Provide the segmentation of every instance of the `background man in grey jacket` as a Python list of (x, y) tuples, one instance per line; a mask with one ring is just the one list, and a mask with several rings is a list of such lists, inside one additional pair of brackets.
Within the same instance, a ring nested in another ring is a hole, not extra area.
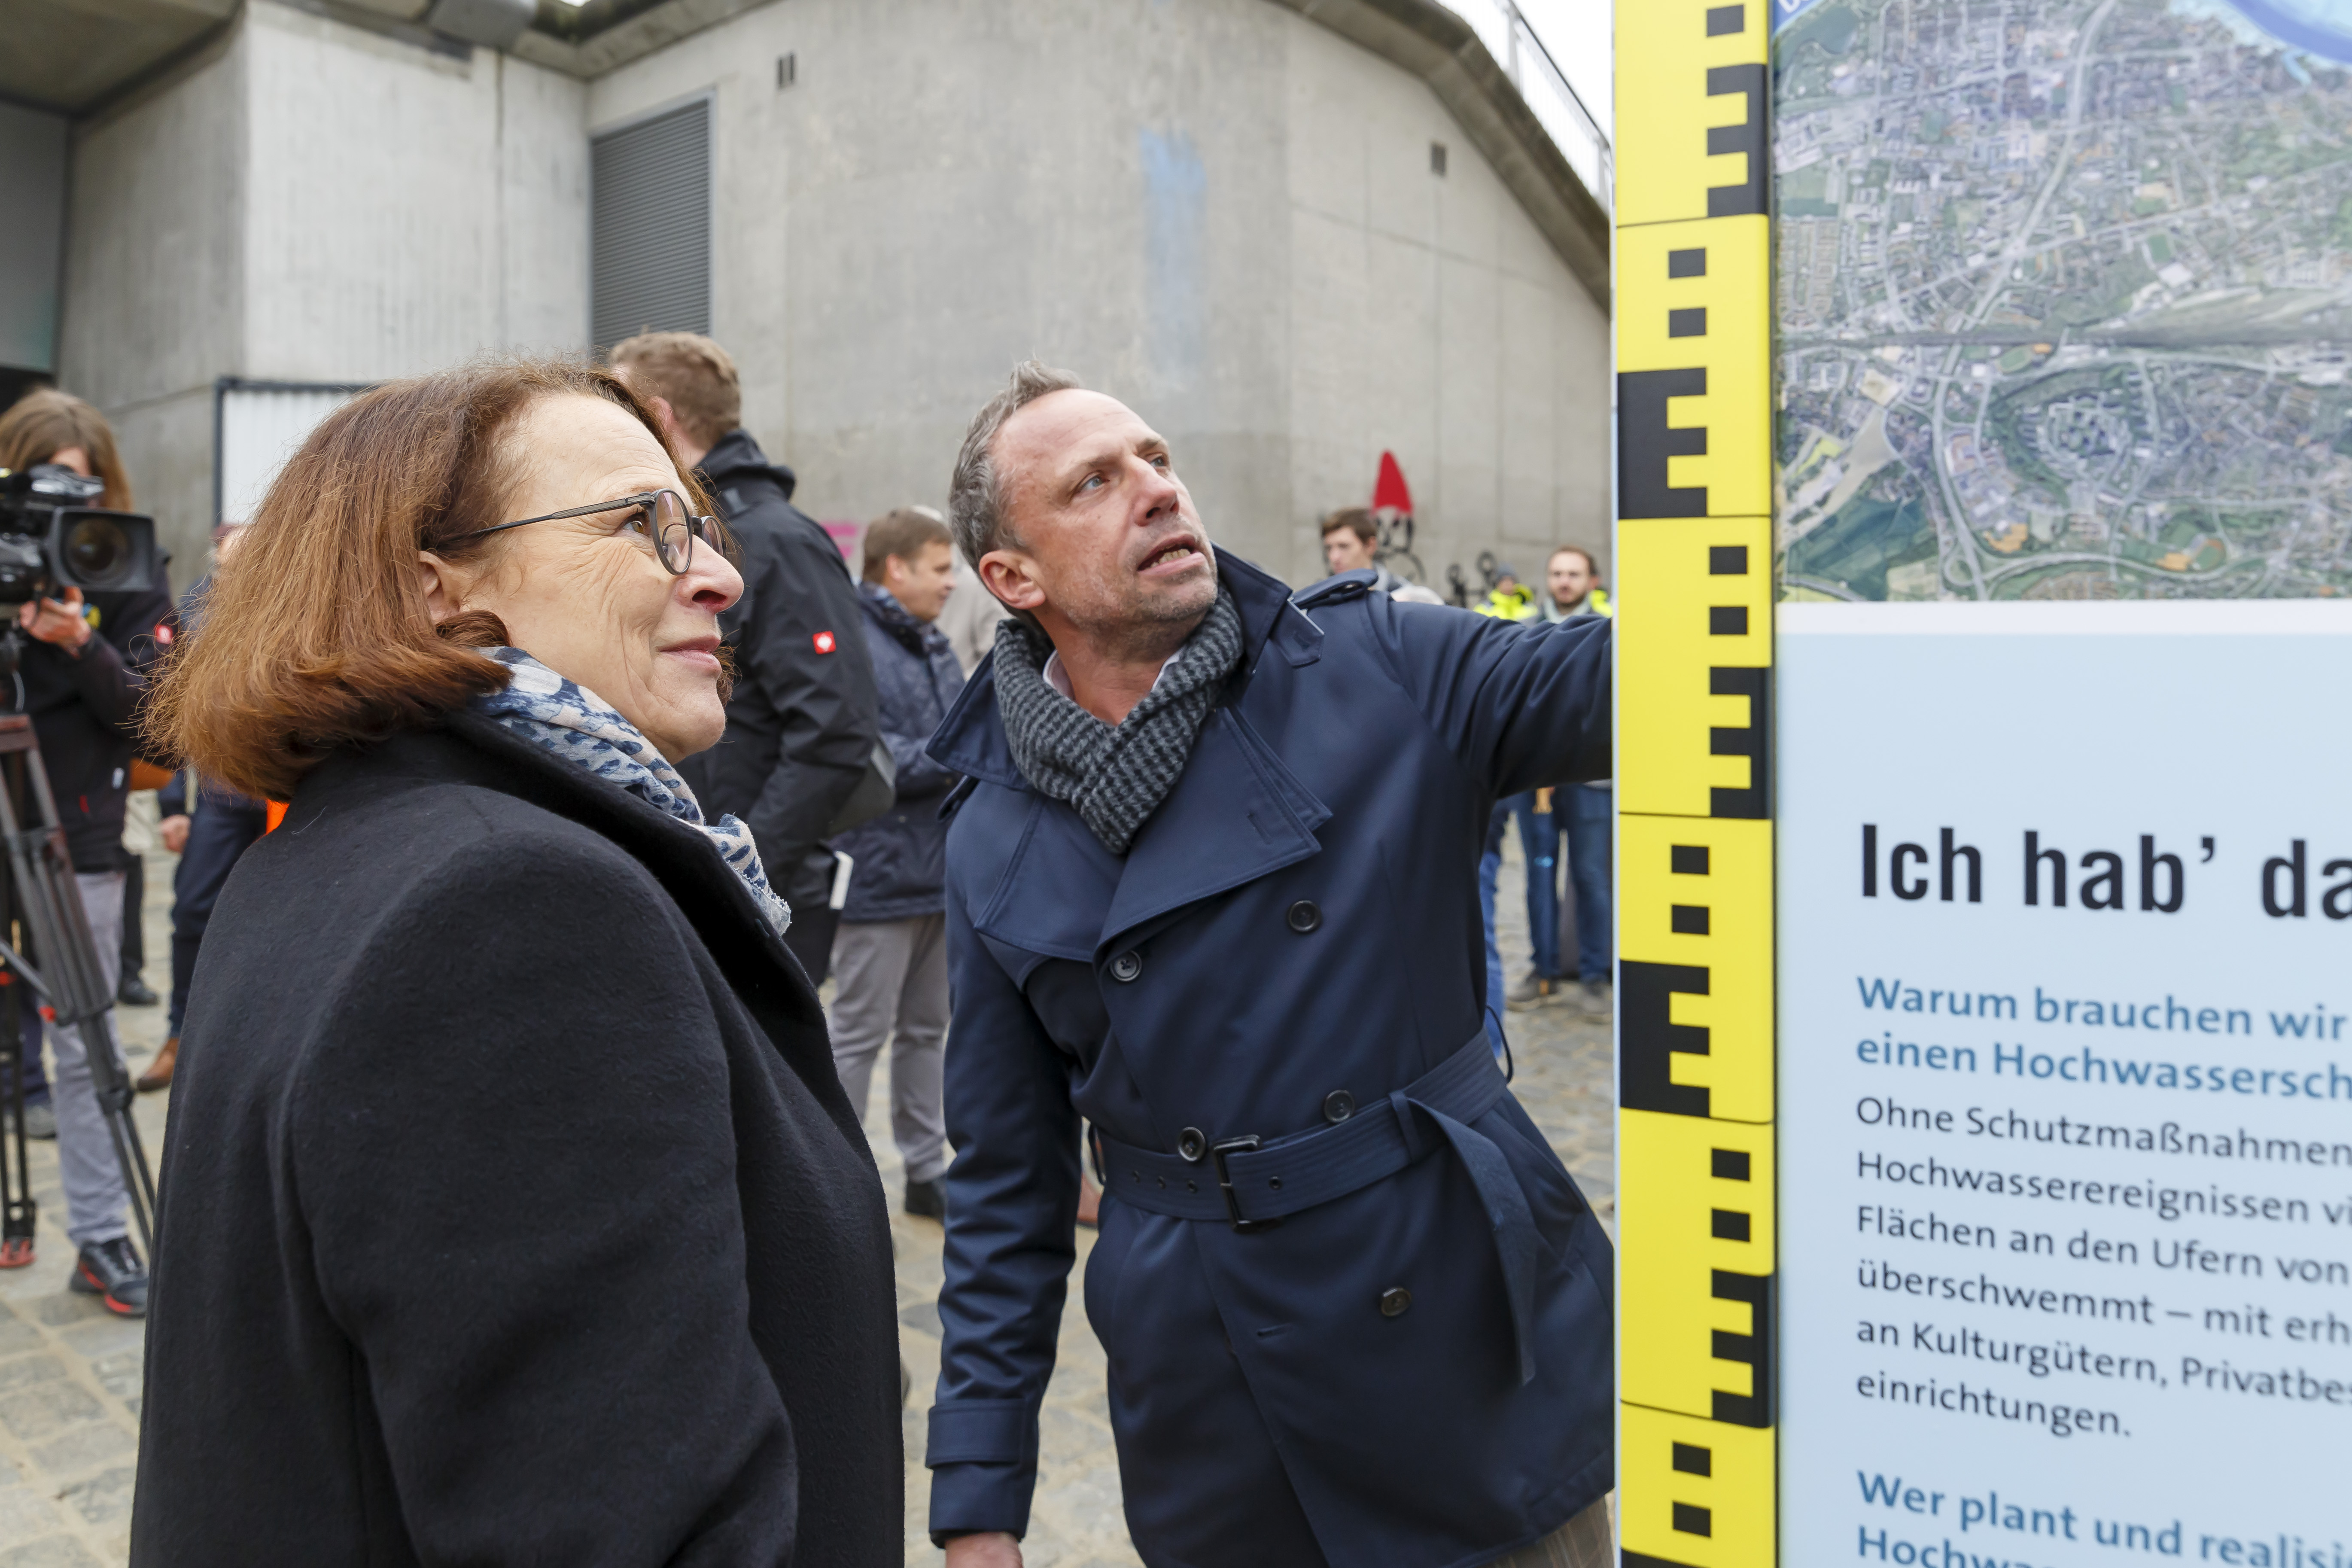
[(950, 643), (934, 624), (955, 590), (955, 564), (949, 528), (936, 517), (908, 508), (879, 518), (865, 532), (861, 595), (877, 691), (882, 735), (897, 764), (897, 802), (889, 811), (838, 837), (835, 845), (854, 862), (832, 960), (839, 986), (831, 1021), (835, 1062), (852, 1105), (863, 1115), (877, 1059), (892, 1035), (891, 1091), (893, 1135), (906, 1165), (905, 1208), (909, 1215), (944, 1216), (941, 1179), (948, 1163), (941, 1094), (943, 1042), (950, 1008), (944, 912), (944, 848), (948, 825), (940, 816), (940, 800), (961, 777), (925, 755), (924, 748), (965, 681)]
[(828, 902), (836, 864), (826, 831), (866, 774), (877, 738), (875, 693), (856, 591), (838, 549), (822, 527), (790, 503), (796, 481), (790, 468), (771, 464), (740, 423), (740, 394), (736, 366), (723, 348), (704, 336), (673, 332), (640, 334), (613, 348), (612, 365), (650, 403), (685, 468), (698, 469), (734, 539), (745, 595), (720, 620), (736, 669), (725, 737), (717, 747), (677, 764), (709, 816), (732, 812), (751, 826), (770, 880), (793, 909), (793, 924), (784, 940), (814, 984), (823, 984), (838, 917)]

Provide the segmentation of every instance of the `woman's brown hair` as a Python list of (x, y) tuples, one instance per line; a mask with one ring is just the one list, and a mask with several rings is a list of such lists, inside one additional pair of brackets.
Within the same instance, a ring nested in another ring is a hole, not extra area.
[(110, 426), (100, 410), (79, 397), (48, 387), (28, 393), (0, 415), (0, 468), (15, 471), (48, 462), (56, 453), (79, 447), (86, 455), (92, 476), (105, 482), (102, 505), (116, 510), (131, 510), (134, 505), (131, 488), (118, 454)]
[[(521, 411), (549, 395), (594, 396), (628, 411), (677, 458), (647, 407), (610, 371), (566, 361), (486, 363), (380, 385), (331, 414), (293, 456), (268, 493), (231, 561), (216, 571), (196, 629), (165, 657), (145, 718), (152, 746), (244, 793), (286, 801), (307, 769), (332, 751), (429, 725), (475, 695), (504, 687), (508, 670), (473, 648), (506, 640), (495, 617), (477, 611), (437, 626), (430, 619), (417, 569), (420, 550), (456, 563), (480, 555), (494, 541), (464, 536), (508, 520), (498, 513), (514, 487), (516, 457), (501, 437)], [(688, 498), (698, 514), (709, 507), (689, 474)]]

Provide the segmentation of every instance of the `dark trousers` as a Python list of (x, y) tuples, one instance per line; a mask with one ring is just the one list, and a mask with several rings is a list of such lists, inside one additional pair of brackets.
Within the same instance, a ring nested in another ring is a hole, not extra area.
[(237, 859), (267, 829), (266, 805), (205, 793), (200, 797), (174, 880), (172, 954), (173, 969), (168, 1032), (175, 1037), (182, 1027), (201, 942), (218, 896)]
[(1507, 803), (1517, 819), (1528, 868), (1527, 901), (1534, 972), (1546, 978), (1563, 979), (1560, 868), (1564, 861), (1573, 910), (1577, 978), (1586, 981), (1608, 980), (1612, 964), (1612, 824), (1613, 791), (1576, 784), (1551, 790), (1549, 813), (1537, 812), (1535, 792), (1511, 797)]
[(121, 949), (120, 973), (125, 980), (140, 976), (144, 965), (143, 919), (143, 857), (126, 849), (122, 853), (124, 882), (124, 914)]
[(1554, 791), (1555, 815), (1565, 818), (1574, 898), (1580, 977), (1589, 983), (1611, 978), (1613, 950), (1613, 789), (1577, 784)]
[(1531, 949), (1531, 967), (1538, 977), (1562, 979), (1559, 877), (1567, 823), (1558, 805), (1561, 790), (1551, 791), (1552, 809), (1538, 811), (1537, 791), (1509, 797), (1507, 803), (1517, 821), (1526, 864), (1526, 903)]

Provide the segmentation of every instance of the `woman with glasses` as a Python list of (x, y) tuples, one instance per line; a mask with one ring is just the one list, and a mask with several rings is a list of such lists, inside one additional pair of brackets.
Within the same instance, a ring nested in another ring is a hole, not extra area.
[(184, 1035), (165, 1155), (132, 1561), (163, 1565), (373, 1562), (898, 1564), (905, 1529), (895, 1305), (886, 1205), (868, 1149), (837, 1083), (817, 997), (781, 942), (790, 918), (737, 819), (707, 820), (673, 764), (719, 740), (726, 676), (716, 616), (742, 592), (698, 489), (625, 385), (599, 369), (530, 363), (471, 368), (377, 388), (331, 416), (289, 464), (160, 680), (150, 721), (161, 744), (235, 788), (292, 804), (283, 825), (242, 858), (215, 910)]

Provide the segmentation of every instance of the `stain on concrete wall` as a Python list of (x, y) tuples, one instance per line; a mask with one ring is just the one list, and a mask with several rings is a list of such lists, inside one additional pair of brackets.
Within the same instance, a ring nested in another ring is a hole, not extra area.
[(1151, 377), (1173, 393), (1192, 390), (1199, 377), (1208, 321), (1203, 252), (1208, 177), (1190, 135), (1181, 130), (1165, 132), (1144, 127), (1137, 137), (1144, 181), (1146, 300)]

